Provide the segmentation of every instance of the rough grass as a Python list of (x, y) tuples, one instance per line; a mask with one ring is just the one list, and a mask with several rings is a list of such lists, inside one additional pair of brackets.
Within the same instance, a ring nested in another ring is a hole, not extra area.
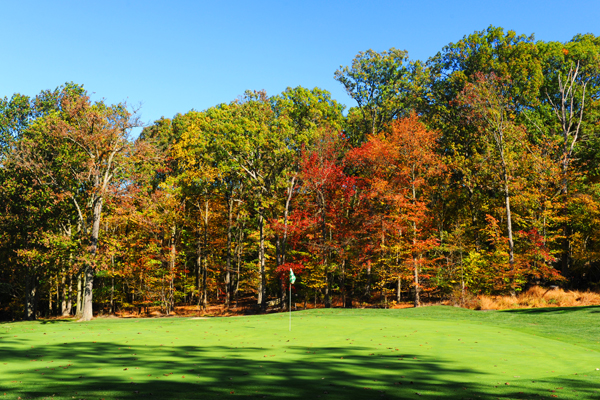
[(535, 286), (516, 296), (478, 296), (476, 301), (472, 301), (468, 303), (468, 308), (488, 310), (498, 310), (524, 308), (557, 307), (566, 307), (589, 306), (600, 305), (600, 294), (589, 291), (584, 292), (578, 291), (565, 291), (560, 288), (544, 288), (539, 286)]
[(236, 397), (252, 398), (329, 399), (418, 398), (435, 399), (480, 398), (484, 399), (511, 398), (525, 399), (533, 397), (587, 399), (600, 398), (600, 326), (598, 322), (600, 307), (547, 308), (481, 312), (451, 307), (426, 307), (418, 309), (392, 310), (368, 310), (318, 309), (293, 313), (293, 331), (288, 330), (289, 314), (200, 319), (180, 318), (128, 319), (97, 319), (86, 324), (59, 320), (0, 324), (0, 397), (8, 399), (44, 398), (65, 399), (217, 398)]

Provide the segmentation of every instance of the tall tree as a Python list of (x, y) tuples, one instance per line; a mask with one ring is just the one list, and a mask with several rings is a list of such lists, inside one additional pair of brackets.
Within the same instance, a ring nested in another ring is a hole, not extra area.
[[(93, 318), (92, 300), (95, 269), (94, 259), (97, 253), (103, 202), (112, 181), (119, 178), (129, 160), (132, 148), (128, 135), (132, 128), (139, 125), (137, 121), (123, 104), (109, 106), (100, 101), (92, 104), (86, 94), (73, 94), (64, 89), (58, 95), (58, 110), (54, 110), (42, 118), (37, 119), (27, 132), (20, 144), (21, 164), (34, 174), (38, 182), (52, 188), (58, 196), (65, 196), (73, 202), (83, 234), (88, 240), (88, 259), (84, 267), (85, 283), (82, 320), (87, 321)], [(42, 101), (44, 96), (39, 96), (37, 100)]]
[(341, 67), (335, 73), (334, 78), (344, 86), (347, 92), (357, 103), (361, 118), (357, 121), (360, 125), (360, 132), (355, 132), (352, 139), (359, 144), (364, 140), (366, 134), (374, 134), (383, 130), (387, 124), (399, 117), (407, 115), (410, 110), (414, 108), (416, 98), (415, 94), (419, 89), (419, 78), (423, 72), (420, 62), (412, 63), (408, 61), (408, 52), (392, 48), (387, 51), (378, 53), (370, 49), (364, 52), (360, 52), (353, 60), (351, 66)]
[[(598, 100), (600, 91), (600, 38), (589, 35), (578, 35), (566, 43), (552, 42), (539, 44), (542, 61), (543, 59), (545, 81), (541, 93), (543, 103), (538, 112), (538, 123), (534, 127), (543, 134), (554, 137), (559, 146), (555, 157), (562, 170), (560, 186), (562, 201), (562, 243), (561, 266), (563, 275), (568, 276), (572, 259), (570, 244), (571, 229), (569, 221), (568, 204), (571, 199), (569, 187), (577, 170), (583, 170), (587, 174), (597, 175), (597, 150), (594, 145), (598, 142), (599, 133), (597, 127), (597, 122), (600, 112)], [(551, 132), (546, 132), (549, 126)]]
[(405, 261), (411, 268), (413, 275), (413, 284), (415, 292), (414, 302), (415, 308), (421, 305), (420, 295), (423, 287), (422, 274), (424, 266), (428, 263), (427, 252), (437, 242), (431, 204), (436, 180), (446, 172), (440, 156), (436, 152), (438, 133), (427, 129), (414, 113), (408, 117), (394, 122), (389, 133), (372, 136), (364, 146), (354, 151), (354, 158), (367, 165), (375, 173), (369, 177), (371, 190), (379, 195), (373, 196), (375, 200), (385, 202), (387, 207), (382, 210), (390, 221), (388, 233), (389, 239), (404, 242), (405, 254)]
[[(487, 157), (489, 164), (496, 164), (500, 167), (498, 175), (500, 179), (505, 202), (506, 227), (508, 238), (508, 259), (513, 275), (512, 281), (514, 281), (515, 267), (513, 228), (513, 218), (511, 210), (511, 189), (515, 173), (515, 165), (522, 160), (526, 140), (523, 129), (512, 122), (514, 118), (514, 111), (507, 100), (506, 87), (495, 74), (488, 75), (478, 74), (474, 83), (468, 83), (459, 98), (462, 103), (466, 105), (469, 111), (471, 120), (483, 135), (487, 148), (493, 150)], [(515, 294), (514, 283), (510, 293)]]

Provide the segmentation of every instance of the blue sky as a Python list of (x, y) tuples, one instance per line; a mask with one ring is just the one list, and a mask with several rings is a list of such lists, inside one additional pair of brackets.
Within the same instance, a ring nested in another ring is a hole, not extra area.
[(271, 96), (279, 93), (289, 86), (319, 87), (331, 91), (333, 98), (349, 107), (355, 105), (332, 75), (342, 65), (349, 65), (356, 53), (371, 48), (379, 52), (393, 47), (409, 51), (410, 58), (424, 60), (466, 35), (493, 25), (548, 41), (567, 41), (579, 32), (600, 35), (600, 1), (594, 1), (405, 1), (260, 1), (256, 0), (236, 1), (60, 1), (16, 1), (0, 0), (0, 98), (18, 92), (31, 96), (69, 81), (83, 84), (96, 100), (102, 98), (111, 103), (126, 101), (132, 105), (141, 105), (141, 119), (146, 122), (195, 109), (202, 110), (217, 104), (234, 100), (247, 89), (256, 90), (265, 89)]

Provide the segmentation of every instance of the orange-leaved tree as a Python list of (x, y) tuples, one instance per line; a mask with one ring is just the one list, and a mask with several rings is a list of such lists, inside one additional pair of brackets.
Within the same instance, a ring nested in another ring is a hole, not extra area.
[(420, 306), (420, 296), (422, 289), (421, 277), (425, 266), (430, 264), (432, 260), (427, 257), (427, 253), (437, 242), (431, 209), (432, 194), (437, 181), (445, 172), (445, 167), (436, 149), (439, 136), (437, 132), (428, 130), (415, 113), (410, 116), (393, 122), (389, 132), (371, 136), (366, 144), (353, 151), (353, 157), (356, 162), (362, 163), (366, 179), (371, 191), (371, 203), (380, 203), (379, 212), (384, 213), (385, 223), (380, 225), (386, 230), (378, 233), (379, 238), (387, 236), (391, 247), (396, 246), (400, 250), (395, 254), (401, 253), (405, 264), (412, 270), (415, 293), (414, 303), (416, 307)]

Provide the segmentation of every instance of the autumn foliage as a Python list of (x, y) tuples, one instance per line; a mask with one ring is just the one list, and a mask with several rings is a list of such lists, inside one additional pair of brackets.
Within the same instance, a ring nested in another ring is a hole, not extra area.
[[(568, 289), (597, 289), (600, 284), (600, 161), (598, 37), (580, 34), (567, 43), (545, 42), (491, 26), (448, 45), (428, 61), (409, 60), (407, 51), (360, 52), (350, 65), (334, 73), (358, 105), (343, 115), (343, 107), (324, 89), (289, 88), (274, 97), (262, 91), (248, 91), (234, 101), (161, 119), (145, 127), (135, 140), (130, 134), (140, 121), (127, 105), (92, 101), (83, 86), (70, 83), (32, 98), (18, 94), (0, 100), (0, 318), (34, 318), (45, 315), (77, 316), (88, 321), (95, 314), (154, 307), (170, 315), (179, 304), (206, 312), (212, 303), (253, 312), (312, 306), (370, 306), (393, 307), (400, 303), (451, 301), (462, 306), (476, 299), (500, 300), (534, 297), (532, 287), (553, 285)], [(290, 269), (298, 277), (290, 289)]]

